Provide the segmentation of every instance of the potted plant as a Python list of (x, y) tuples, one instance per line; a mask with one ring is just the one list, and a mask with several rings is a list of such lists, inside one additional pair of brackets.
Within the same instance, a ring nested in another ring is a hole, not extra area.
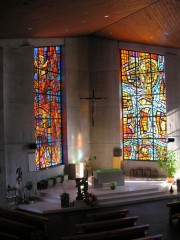
[(112, 190), (116, 189), (117, 183), (118, 182), (110, 182), (110, 189)]
[(160, 168), (165, 170), (166, 171), (167, 179), (168, 182), (173, 182), (177, 167), (176, 165), (177, 163), (176, 154), (174, 150), (170, 150), (164, 151), (164, 149), (160, 149), (158, 152), (158, 160), (157, 162)]

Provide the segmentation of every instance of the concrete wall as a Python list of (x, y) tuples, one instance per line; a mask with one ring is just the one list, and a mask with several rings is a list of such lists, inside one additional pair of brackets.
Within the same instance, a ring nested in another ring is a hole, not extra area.
[[(5, 148), (6, 170), (7, 173), (6, 178), (7, 185), (11, 185), (15, 184), (15, 180), (16, 170), (19, 165), (22, 169), (23, 173), (28, 171), (27, 153), (29, 149), (26, 145), (31, 142), (34, 142), (33, 110), (33, 86), (32, 82), (33, 76), (33, 65), (32, 61), (33, 55), (33, 47), (5, 47), (4, 52), (4, 120), (5, 142)], [(27, 179), (26, 178), (26, 174), (23, 174), (23, 178)]]
[(68, 159), (65, 163), (77, 163), (85, 160), (90, 157), (90, 138), (89, 115), (89, 101), (79, 98), (89, 97), (89, 70), (88, 47), (88, 38), (69, 38), (65, 40), (65, 67), (66, 89), (66, 100), (67, 122), (67, 129)]
[(0, 181), (1, 185), (0, 198), (0, 206), (5, 205), (6, 199), (6, 174), (5, 161), (5, 157), (4, 138), (4, 106), (3, 101), (4, 95), (3, 91), (4, 87), (3, 77), (4, 69), (4, 50), (1, 46), (0, 49), (0, 127), (1, 125), (0, 132)]
[(118, 42), (110, 40), (90, 38), (89, 41), (90, 77), (90, 93), (92, 97), (92, 90), (95, 89), (95, 97), (106, 98), (104, 99), (96, 101), (96, 107), (94, 127), (91, 123), (91, 129), (90, 133), (91, 139), (91, 156), (96, 156), (96, 160), (92, 163), (96, 169), (108, 168), (112, 168), (113, 164), (113, 148), (120, 146), (120, 124), (119, 117), (120, 119), (119, 96), (119, 57)]

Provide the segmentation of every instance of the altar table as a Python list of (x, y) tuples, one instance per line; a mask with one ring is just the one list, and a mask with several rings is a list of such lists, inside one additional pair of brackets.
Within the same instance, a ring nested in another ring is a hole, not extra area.
[(122, 169), (118, 169), (115, 168), (111, 169), (105, 169), (93, 170), (93, 177), (92, 175), (91, 180), (92, 188), (102, 188), (104, 184), (112, 182), (116, 182), (117, 184), (117, 186), (123, 186), (124, 184), (124, 175)]

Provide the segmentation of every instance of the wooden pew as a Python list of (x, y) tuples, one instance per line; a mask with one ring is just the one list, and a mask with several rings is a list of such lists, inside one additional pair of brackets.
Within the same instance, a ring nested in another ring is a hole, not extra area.
[(142, 238), (137, 238), (132, 240), (163, 240), (163, 235), (162, 234), (158, 234), (156, 235), (146, 236)]
[(135, 222), (139, 219), (138, 218), (137, 216), (131, 216), (133, 217), (128, 217), (117, 219), (102, 221), (79, 224), (77, 224), (75, 225), (78, 234), (81, 233), (98, 232), (103, 231), (123, 228), (127, 227), (131, 227), (135, 226)]
[(5, 233), (8, 234), (14, 235), (14, 236), (19, 238), (20, 240), (23, 239), (21, 240), (27, 239), (25, 240), (39, 239), (43, 239), (39, 237), (39, 233), (37, 232), (35, 227), (33, 226), (18, 222), (4, 218), (0, 217), (0, 231), (5, 234)]
[(173, 223), (171, 222), (175, 219), (179, 219), (177, 217), (179, 213), (180, 215), (180, 201), (173, 201), (175, 202), (171, 202), (167, 203), (167, 207), (169, 207), (169, 222)]
[(44, 239), (47, 234), (47, 230), (46, 227), (48, 219), (47, 217), (44, 217), (29, 213), (20, 211), (18, 210), (6, 208), (0, 208), (0, 217), (3, 217), (7, 219), (12, 220), (26, 224), (33, 226), (44, 234)]
[(20, 240), (20, 237), (18, 236), (13, 235), (2, 231), (0, 231), (0, 239), (3, 240)]
[(87, 219), (91, 221), (102, 221), (114, 219), (126, 217), (126, 216), (129, 212), (129, 209), (120, 209), (122, 210), (107, 211), (91, 214), (87, 214)]
[(87, 239), (93, 240), (98, 239), (96, 240), (101, 240), (114, 239), (112, 240), (118, 239), (129, 240), (134, 238), (143, 237), (146, 235), (146, 232), (149, 228), (149, 224), (146, 224), (142, 225), (119, 229), (112, 230), (99, 232), (93, 233), (78, 234), (69, 236), (65, 236), (60, 239), (63, 240), (89, 240)]
[(180, 213), (176, 213), (178, 214), (174, 214), (175, 220), (176, 218), (179, 222), (180, 220)]

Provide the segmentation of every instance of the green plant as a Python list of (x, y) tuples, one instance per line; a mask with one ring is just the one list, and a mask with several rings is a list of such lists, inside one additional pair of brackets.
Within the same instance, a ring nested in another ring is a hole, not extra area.
[(173, 178), (176, 172), (177, 166), (176, 167), (177, 162), (176, 155), (175, 151), (171, 150), (164, 151), (164, 150), (162, 147), (160, 150), (159, 148), (158, 155), (158, 160), (157, 162), (160, 168), (164, 169), (166, 171), (168, 179), (169, 178)]
[(117, 182), (110, 182), (110, 189), (113, 190), (116, 188), (117, 184)]

